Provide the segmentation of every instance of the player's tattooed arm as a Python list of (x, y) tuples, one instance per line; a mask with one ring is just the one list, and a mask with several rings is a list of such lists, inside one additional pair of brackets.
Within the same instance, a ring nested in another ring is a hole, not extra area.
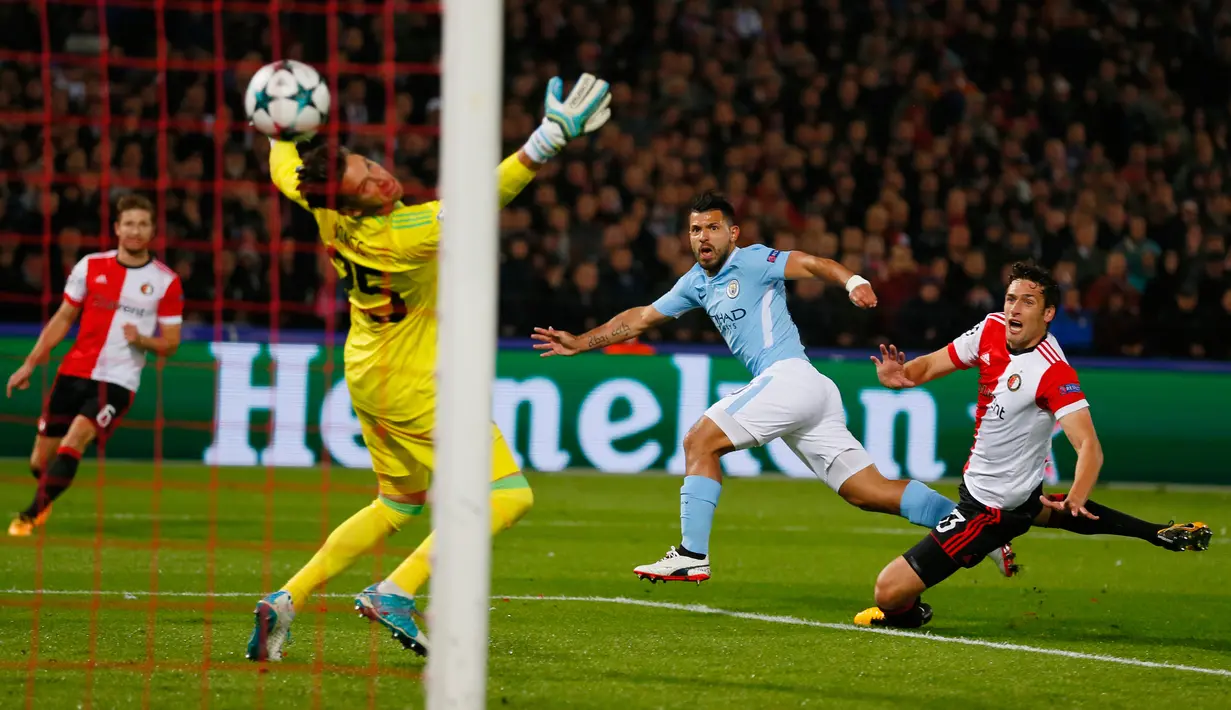
[(619, 342), (633, 330), (627, 322), (619, 322), (610, 327), (609, 333), (596, 333), (590, 337), (586, 342), (587, 349), (595, 349), (607, 346), (614, 341)]
[(531, 337), (536, 341), (534, 348), (541, 351), (544, 357), (555, 355), (573, 355), (586, 351), (598, 349), (636, 337), (648, 329), (664, 322), (669, 319), (652, 306), (644, 306), (626, 310), (600, 326), (580, 335), (576, 335), (549, 327), (545, 328), (536, 327)]

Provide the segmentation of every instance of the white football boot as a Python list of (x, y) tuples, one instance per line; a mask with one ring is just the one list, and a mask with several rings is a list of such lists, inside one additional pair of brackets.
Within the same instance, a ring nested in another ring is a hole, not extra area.
[(673, 545), (664, 557), (656, 562), (635, 567), (633, 572), (641, 579), (648, 579), (653, 583), (660, 581), (680, 581), (700, 583), (710, 578), (710, 562), (708, 556), (698, 559), (681, 555)]
[(255, 619), (254, 629), (248, 643), (246, 656), (249, 660), (260, 661), (281, 661), (283, 657), (283, 646), (290, 642), (290, 627), (295, 614), (290, 595), (284, 591), (278, 591), (267, 596), (258, 602), (254, 613)]
[(987, 554), (987, 559), (991, 561), (999, 572), (1006, 577), (1014, 577), (1019, 571), (1019, 566), (1015, 563), (1016, 554), (1012, 548), (1011, 544), (1007, 544)]

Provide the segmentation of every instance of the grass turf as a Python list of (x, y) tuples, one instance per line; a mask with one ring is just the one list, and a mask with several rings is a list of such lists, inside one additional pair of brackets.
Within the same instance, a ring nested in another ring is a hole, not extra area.
[[(538, 500), (529, 517), (495, 542), (489, 688), (490, 706), (615, 708), (856, 706), (993, 707), (1035, 705), (1126, 707), (1157, 703), (1220, 707), (1231, 693), (1231, 677), (896, 636), (593, 600), (567, 601), (550, 597), (618, 597), (844, 624), (869, 603), (878, 569), (924, 534), (898, 518), (857, 511), (815, 481), (729, 479), (711, 543), (715, 578), (703, 585), (639, 583), (630, 568), (658, 557), (678, 538), (678, 479), (666, 476), (529, 475)], [(296, 620), (287, 663), (264, 669), (243, 659), (254, 600), (296, 572), (331, 528), (372, 499), (370, 473), (333, 469), (326, 495), (320, 471), (209, 468), (169, 463), (161, 467), (111, 462), (100, 480), (95, 465), (83, 464), (76, 486), (57, 503), (43, 538), (3, 539), (0, 570), (0, 701), (37, 707), (421, 707), (423, 662), (353, 614), (348, 597), (400, 561), (426, 533), (427, 516), (340, 577)], [(1231, 491), (1100, 489), (1094, 499), (1151, 520), (1203, 519), (1215, 528), (1215, 543), (1207, 554), (1171, 554), (1139, 541), (1036, 531), (1017, 542), (1024, 575), (1005, 581), (988, 564), (960, 574), (925, 596), (937, 612), (928, 634), (1214, 669), (1231, 669), (1231, 567), (1225, 563), (1225, 521), (1231, 518)], [(33, 487), (21, 461), (0, 462), (0, 494), (10, 510), (24, 506)]]

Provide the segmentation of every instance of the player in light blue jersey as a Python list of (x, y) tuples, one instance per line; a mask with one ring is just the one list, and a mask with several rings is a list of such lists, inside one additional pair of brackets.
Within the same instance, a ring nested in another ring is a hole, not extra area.
[[(869, 283), (836, 262), (797, 251), (782, 252), (761, 245), (737, 246), (740, 230), (734, 222), (734, 210), (725, 199), (708, 192), (693, 203), (688, 230), (697, 264), (667, 293), (651, 305), (629, 309), (597, 328), (578, 336), (552, 328), (537, 328), (532, 336), (543, 356), (576, 354), (626, 340), (693, 309), (704, 308), (733, 352), (754, 376), (750, 383), (713, 404), (683, 439), (687, 467), (681, 491), (681, 545), (671, 547), (662, 560), (633, 569), (637, 576), (655, 581), (703, 581), (710, 578), (709, 536), (722, 482), (721, 455), (782, 439), (804, 464), (848, 502), (862, 509), (899, 515), (920, 526), (933, 527), (956, 508), (954, 503), (919, 481), (888, 480), (881, 475), (860, 442), (848, 431), (840, 393), (834, 383), (811, 366), (786, 305), (785, 280), (817, 278), (845, 286), (855, 306), (873, 308), (878, 301)], [(1006, 546), (992, 555), (1003, 575), (1010, 576), (1016, 571), (1012, 550)]]

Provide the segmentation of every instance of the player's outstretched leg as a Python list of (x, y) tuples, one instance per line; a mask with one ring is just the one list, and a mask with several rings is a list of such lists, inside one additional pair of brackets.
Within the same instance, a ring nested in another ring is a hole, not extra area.
[[(415, 596), (427, 581), (431, 574), (430, 559), (435, 537), (432, 532), (420, 545), (386, 580), (370, 586), (356, 596), (355, 606), (361, 615), (386, 627), (403, 646), (421, 655), (426, 655), (430, 646), (423, 629), (424, 621), (415, 603)], [(533, 505), (533, 493), (524, 475), (516, 473), (493, 481), (491, 496), (491, 527), (493, 535), (511, 527), (525, 515)]]
[[(55, 456), (40, 479), (31, 504), (11, 522), (7, 532), (11, 536), (23, 537), (31, 535), (36, 527), (44, 525), (51, 512), (52, 503), (70, 487), (77, 472), (82, 453), (96, 437), (96, 429), (92, 419), (79, 415), (73, 419), (68, 431), (60, 441), (55, 451)], [(47, 457), (47, 451), (41, 451), (44, 437), (40, 437), (30, 466), (37, 478)], [(37, 463), (34, 458), (41, 458)]]
[[(1207, 551), (1212, 535), (1210, 527), (1202, 522), (1176, 524), (1172, 521), (1166, 524), (1145, 521), (1093, 501), (1087, 501), (1086, 509), (1099, 518), (1095, 520), (1080, 516), (1070, 516), (1045, 507), (1034, 522), (1036, 526), (1061, 529), (1083, 535), (1110, 535), (1137, 538), (1171, 551)], [(1049, 494), (1048, 498), (1058, 501), (1064, 500), (1064, 494)]]
[(670, 547), (666, 555), (657, 561), (635, 567), (634, 574), (651, 582), (682, 581), (699, 583), (710, 578), (709, 541), (714, 516), (722, 488), (720, 457), (734, 450), (730, 439), (710, 417), (702, 417), (685, 436), (683, 443), (686, 459), (686, 470), (680, 496), (681, 545)]
[(931, 609), (919, 599), (923, 591), (938, 584), (963, 567), (973, 567), (992, 551), (1005, 546), (1017, 536), (1029, 530), (1041, 508), (1041, 485), (1019, 506), (1006, 510), (986, 506), (973, 497), (963, 484), (959, 487), (960, 503), (912, 548), (886, 566), (877, 579), (875, 589), (876, 606), (866, 609), (855, 616), (854, 623), (858, 625), (891, 626), (916, 629), (932, 619)]
[(250, 660), (282, 660), (282, 647), (290, 640), (290, 625), (296, 613), (302, 610), (313, 591), (352, 565), (357, 558), (372, 549), (421, 511), (423, 506), (400, 503), (382, 496), (352, 516), (336, 528), (313, 558), (290, 580), (278, 591), (260, 600), (255, 610), (254, 629), (248, 643), (246, 655)]
[[(839, 495), (849, 503), (864, 510), (898, 515), (919, 526), (933, 528), (956, 508), (956, 504), (920, 481), (888, 480), (881, 474), (863, 448), (842, 452), (830, 466), (828, 474), (830, 479), (846, 477), (838, 488)], [(1012, 546), (1007, 544), (987, 554), (987, 558), (1004, 577), (1013, 577), (1019, 569)]]

